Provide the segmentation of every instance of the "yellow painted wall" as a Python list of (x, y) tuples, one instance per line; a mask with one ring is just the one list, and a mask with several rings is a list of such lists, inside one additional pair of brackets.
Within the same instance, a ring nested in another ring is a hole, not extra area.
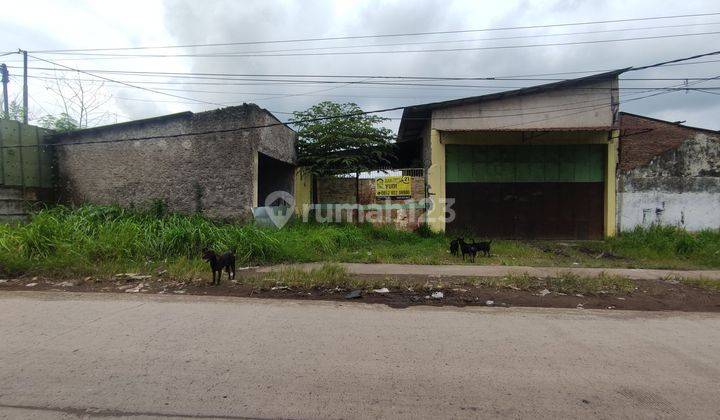
[(618, 159), (619, 137), (619, 130), (613, 130), (607, 146), (607, 155), (605, 173), (605, 204), (604, 213), (605, 237), (611, 237), (616, 235), (616, 225), (617, 197), (616, 193), (617, 185), (617, 178), (616, 174)]
[(303, 168), (299, 167), (295, 169), (294, 188), (295, 210), (295, 214), (300, 217), (304, 216), (303, 212), (304, 206), (312, 204), (312, 176)]
[(429, 190), (429, 198), (433, 200), (434, 205), (427, 215), (427, 225), (435, 232), (445, 232), (445, 205), (439, 203), (444, 202), (446, 197), (445, 172), (445, 146), (441, 141), (441, 136), (440, 131), (434, 129), (430, 131), (430, 150), (431, 162), (427, 172), (427, 179)]

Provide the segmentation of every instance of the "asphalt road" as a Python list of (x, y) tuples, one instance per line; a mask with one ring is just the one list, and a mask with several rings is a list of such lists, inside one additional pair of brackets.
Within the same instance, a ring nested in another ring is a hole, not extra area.
[(651, 313), (577, 310), (415, 307), (403, 309), (357, 303), (309, 302), (230, 298), (25, 292), (0, 292), (0, 418), (50, 418), (83, 416), (229, 418), (315, 418), (582, 417), (637, 417), (720, 418), (720, 314)]

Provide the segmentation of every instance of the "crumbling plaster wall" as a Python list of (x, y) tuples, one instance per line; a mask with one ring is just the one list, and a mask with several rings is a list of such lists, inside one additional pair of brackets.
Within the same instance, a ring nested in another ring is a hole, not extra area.
[(630, 230), (637, 226), (646, 226), (654, 224), (676, 225), (692, 231), (720, 228), (720, 139), (716, 136), (703, 132), (695, 132), (677, 147), (663, 152), (652, 158), (648, 164), (636, 167), (619, 175), (620, 190), (618, 194), (619, 226), (621, 230)]

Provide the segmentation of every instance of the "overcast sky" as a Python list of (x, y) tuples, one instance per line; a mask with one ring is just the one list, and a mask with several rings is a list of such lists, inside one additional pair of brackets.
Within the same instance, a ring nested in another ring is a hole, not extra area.
[[(720, 12), (718, 0), (658, 1), (547, 0), (527, 1), (294, 1), (196, 1), (192, 0), (97, 2), (75, 0), (46, 2), (25, 0), (6, 4), (0, 18), (0, 53), (19, 49), (34, 50), (166, 46), (482, 29)], [(251, 74), (358, 75), (465, 77), (506, 76), (578, 71), (598, 71), (642, 65), (708, 52), (720, 47), (720, 14), (713, 16), (543, 28), (431, 35), (168, 49), (151, 49), (103, 52), (115, 54), (187, 54), (271, 52), (269, 57), (104, 57), (37, 53), (33, 55), (75, 68), (94, 70)], [(285, 121), (287, 112), (306, 108), (322, 100), (352, 101), (369, 110), (484, 94), (544, 82), (538, 81), (429, 82), (437, 84), (474, 84), (484, 88), (350, 84), (368, 78), (320, 79), (346, 81), (339, 84), (302, 84), (282, 82), (175, 78), (103, 73), (107, 77), (135, 84), (191, 99), (181, 99), (107, 82), (99, 93), (108, 100), (97, 113), (105, 115), (97, 123), (108, 123), (189, 110), (200, 111), (219, 107), (215, 104), (257, 103)], [(665, 94), (621, 104), (621, 110), (713, 129), (720, 129), (720, 89)], [(698, 78), (720, 76), (720, 56), (702, 58), (710, 63), (666, 67), (625, 74), (621, 79), (621, 100), (642, 96), (637, 87), (663, 87), (684, 83), (676, 80), (627, 80), (633, 78)], [(30, 59), (30, 107), (33, 118), (61, 112), (57, 96), (46, 88), (60, 72), (36, 69), (53, 67), (47, 63)], [(406, 53), (280, 56), (276, 54), (414, 50), (516, 46), (688, 34), (714, 32), (714, 34), (577, 45), (538, 46), (521, 48)], [(21, 69), (11, 67), (10, 99), (21, 98)], [(19, 66), (18, 55), (0, 57), (8, 66)], [(693, 86), (719, 88), (720, 80), (710, 80)], [(92, 80), (89, 75), (69, 76)], [(583, 74), (546, 77), (577, 77)], [(386, 115), (399, 118), (398, 112)], [(397, 119), (388, 124), (397, 127)]]

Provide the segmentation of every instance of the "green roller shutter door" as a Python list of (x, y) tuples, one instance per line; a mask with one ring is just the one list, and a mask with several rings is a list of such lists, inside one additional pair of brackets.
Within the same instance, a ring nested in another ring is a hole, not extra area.
[(602, 145), (516, 145), (482, 146), (448, 145), (446, 149), (446, 182), (503, 182), (603, 182), (604, 150)]

